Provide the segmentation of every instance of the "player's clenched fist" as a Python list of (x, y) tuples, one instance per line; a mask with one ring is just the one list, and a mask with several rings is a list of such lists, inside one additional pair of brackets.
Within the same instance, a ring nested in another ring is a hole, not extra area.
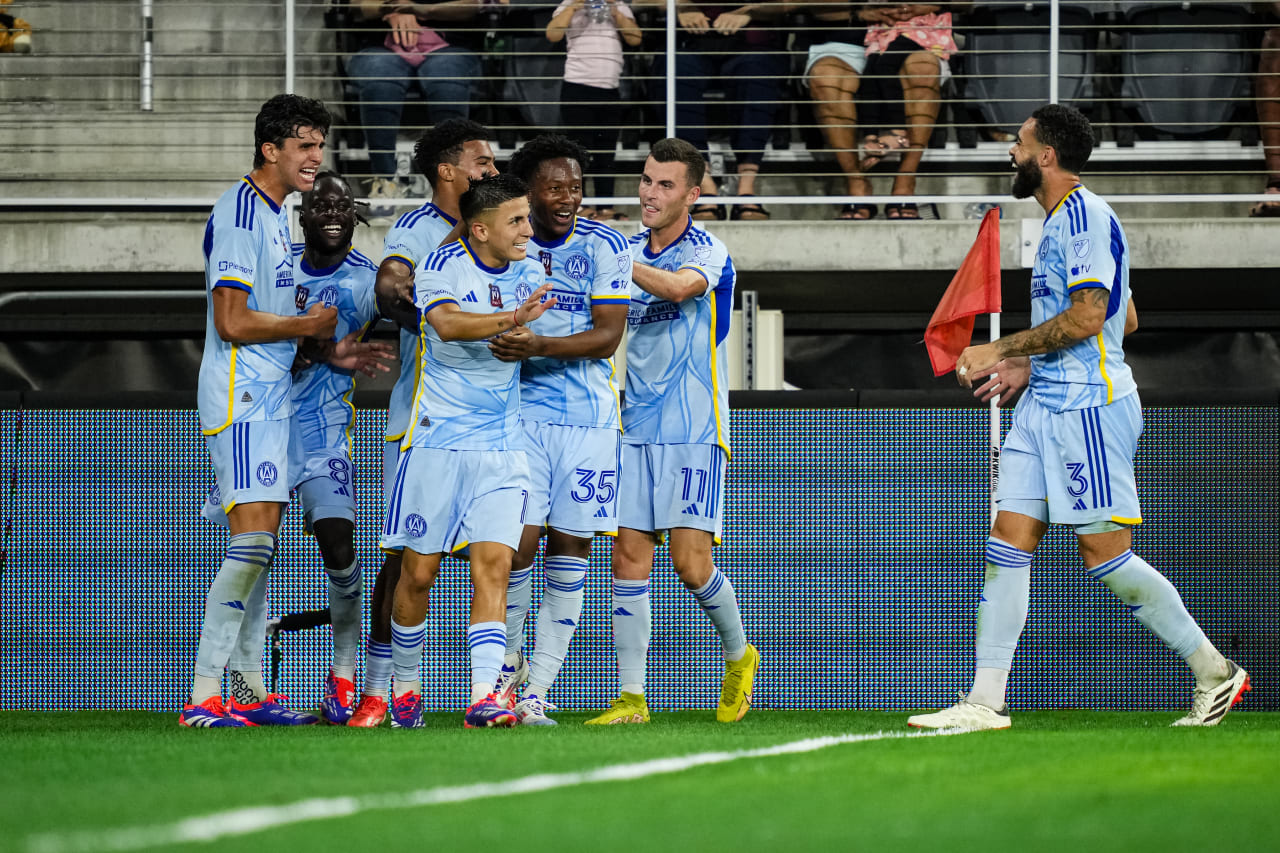
[(323, 339), (331, 339), (336, 330), (338, 315), (336, 307), (323, 305), (317, 302), (308, 310), (305, 316), (315, 324), (308, 336)]

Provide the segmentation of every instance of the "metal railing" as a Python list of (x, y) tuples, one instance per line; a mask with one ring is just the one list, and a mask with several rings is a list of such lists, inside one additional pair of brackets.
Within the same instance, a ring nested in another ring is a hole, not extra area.
[[(1021, 117), (1043, 102), (1063, 101), (1085, 109), (1099, 138), (1089, 173), (1104, 176), (1108, 194), (1157, 203), (1196, 201), (1241, 213), (1280, 168), (1280, 126), (1258, 118), (1264, 58), (1280, 66), (1280, 51), (1263, 37), (1280, 23), (1240, 4), (1212, 2), (984, 2), (926, 7), (954, 13), (951, 29), (957, 47), (945, 66), (937, 62), (922, 87), (877, 60), (862, 71), (852, 100), (824, 101), (814, 95), (808, 46), (851, 25), (821, 20), (834, 9), (877, 10), (896, 7), (768, 3), (748, 27), (764, 44), (713, 46), (677, 21), (673, 2), (632, 6), (643, 41), (624, 50), (619, 118), (595, 124), (566, 121), (560, 108), (564, 47), (545, 38), (555, 3), (477, 3), (475, 19), (441, 26), (446, 36), (471, 45), (479, 61), (465, 111), (493, 128), (501, 158), (540, 131), (617, 133), (613, 148), (592, 144), (612, 177), (631, 181), (651, 139), (705, 130), (709, 159), (724, 203), (758, 160), (755, 200), (801, 216), (805, 205), (892, 201), (891, 190), (923, 204), (982, 205), (1008, 197), (1008, 138)], [(342, 0), (139, 2), (135, 0), (24, 3), (36, 50), (28, 56), (0, 55), (0, 146), (9, 152), (0, 168), (7, 203), (58, 199), (88, 204), (123, 199), (213, 196), (250, 158), (253, 116), (262, 100), (277, 91), (294, 90), (324, 99), (338, 117), (331, 143), (338, 166), (352, 176), (394, 178), (407, 205), (427, 191), (408, 163), (412, 142), (441, 110), (412, 85), (402, 98), (377, 100), (350, 71), (350, 57), (377, 43), (386, 31)], [(392, 131), (395, 174), (371, 167), (368, 136)], [(896, 129), (912, 135), (905, 149), (871, 167), (867, 154)], [(738, 85), (753, 79), (774, 105), (766, 120), (742, 118), (762, 102)], [(378, 106), (403, 108), (395, 124), (364, 120)], [(866, 128), (862, 117), (896, 112), (901, 120)], [(680, 126), (692, 109), (706, 112), (699, 128)], [(676, 76), (695, 55), (711, 67)], [(852, 130), (853, 145), (833, 145), (841, 127)], [(387, 78), (398, 85), (417, 81), (411, 70)], [(616, 204), (632, 202), (630, 192), (613, 193)], [(922, 30), (937, 35), (942, 25), (932, 20)]]

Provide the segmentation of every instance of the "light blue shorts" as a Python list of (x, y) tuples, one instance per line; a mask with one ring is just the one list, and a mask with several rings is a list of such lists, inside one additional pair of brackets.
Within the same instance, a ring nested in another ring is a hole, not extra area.
[(401, 438), (391, 441), (384, 441), (382, 459), (382, 490), (384, 517), (388, 507), (396, 476), (400, 451)]
[(386, 550), (410, 549), (420, 554), (453, 553), (474, 542), (497, 542), (517, 549), (523, 532), (529, 480), (525, 451), (476, 451), (412, 447), (401, 451), (380, 544)]
[[(1137, 525), (1142, 521), (1134, 477), (1133, 460), (1143, 423), (1141, 404), (1136, 392), (1105, 406), (1055, 413), (1040, 404), (1030, 392), (1017, 403), (1012, 424), (1001, 451), (997, 495), (998, 509), (1032, 515), (1042, 521), (1077, 526), (1103, 521), (1126, 525)], [(1043, 502), (1044, 511), (1037, 511), (1035, 502)]]
[(723, 501), (726, 455), (722, 448), (713, 444), (627, 444), (622, 444), (622, 470), (618, 517), (618, 526), (646, 532), (659, 532), (677, 528), (693, 528), (713, 533), (715, 542), (719, 544), (722, 530)]
[(206, 442), (215, 472), (217, 493), (210, 496), (215, 505), (229, 510), (240, 504), (260, 502), (288, 503), (292, 484), (289, 477), (288, 452), (290, 420), (284, 419), (270, 421), (234, 422), (218, 433), (206, 436)]
[(347, 428), (343, 425), (334, 425), (318, 431), (305, 432), (295, 420), (290, 440), (289, 451), (291, 480), (297, 492), (296, 497), (302, 508), (307, 529), (317, 520), (327, 518), (344, 518), (354, 522), (356, 505), (354, 477), (355, 473), (351, 459)]
[(590, 538), (597, 532), (615, 534), (617, 530), (617, 494), (620, 463), (620, 438), (617, 429), (598, 428), (523, 421), (530, 474), (529, 501), (525, 520), (528, 524), (548, 527), (582, 538)]
[(863, 74), (867, 63), (865, 46), (840, 42), (825, 42), (809, 46), (803, 78), (807, 87), (809, 83), (809, 75), (813, 66), (818, 60), (829, 57), (838, 59), (850, 67), (859, 75)]

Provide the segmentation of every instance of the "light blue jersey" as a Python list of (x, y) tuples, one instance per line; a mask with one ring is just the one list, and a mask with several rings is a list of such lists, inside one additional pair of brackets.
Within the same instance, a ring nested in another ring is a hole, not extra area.
[(677, 305), (650, 294), (633, 284), (628, 323), (627, 369), (625, 407), (622, 412), (623, 442), (635, 444), (716, 444), (729, 453), (727, 356), (723, 346), (729, 331), (736, 271), (724, 244), (689, 220), (683, 235), (657, 255), (649, 254), (649, 230), (645, 229), (630, 239), (634, 260), (667, 271), (694, 270), (707, 281), (706, 291)]
[[(630, 305), (632, 281), (632, 256), (625, 237), (608, 225), (576, 217), (572, 230), (555, 243), (543, 243), (532, 237), (529, 246), (530, 258), (536, 256), (553, 287), (557, 303), (531, 326), (539, 336), (566, 337), (592, 328), (592, 308), (601, 305)], [(576, 359), (532, 358), (521, 364), (521, 411), (524, 421), (616, 429), (620, 427), (619, 404), (612, 359)]]
[(1079, 184), (1047, 215), (1033, 269), (1031, 296), (1031, 326), (1040, 325), (1071, 307), (1071, 294), (1082, 288), (1101, 287), (1110, 292), (1106, 320), (1101, 334), (1062, 350), (1030, 357), (1032, 368), (1029, 390), (1043, 406), (1057, 412), (1107, 405), (1136, 391), (1129, 367), (1124, 363), (1123, 340), (1127, 308), (1130, 297), (1128, 244), (1116, 215), (1105, 201)]
[[(379, 319), (374, 288), (377, 267), (365, 256), (352, 248), (341, 262), (327, 269), (313, 270), (303, 258), (304, 245), (293, 245), (298, 309), (304, 312), (316, 303), (338, 308), (338, 319), (334, 339), (340, 339), (353, 331), (367, 332)], [(354, 419), (354, 405), (351, 400), (355, 377), (351, 372), (337, 370), (326, 364), (316, 363), (294, 376), (292, 396), (294, 403), (293, 422), (308, 454), (333, 449), (332, 444), (340, 439), (346, 444), (346, 435)]]
[(232, 423), (288, 419), (292, 411), (290, 372), (296, 352), (296, 340), (238, 345), (222, 340), (214, 324), (213, 291), (222, 286), (246, 291), (250, 310), (288, 316), (297, 316), (288, 215), (246, 176), (216, 202), (206, 226), (203, 247), (208, 304), (205, 343), (198, 383), (198, 408), (202, 431), (209, 436), (220, 432)]
[(519, 422), (520, 399), (517, 363), (500, 362), (489, 350), (487, 341), (442, 341), (426, 317), (433, 308), (452, 303), (468, 313), (490, 314), (513, 311), (545, 282), (542, 266), (530, 259), (512, 262), (498, 269), (485, 267), (474, 255), (464, 238), (433, 252), (420, 262), (416, 274), (416, 305), (421, 315), (421, 366), (411, 422), (401, 447), (426, 447), (456, 450), (523, 450), (524, 441)]
[[(383, 260), (394, 259), (408, 266), (411, 272), (416, 272), (419, 262), (438, 247), (456, 225), (456, 221), (432, 203), (428, 203), (401, 215), (389, 230), (384, 241)], [(417, 334), (400, 329), (400, 374), (391, 391), (385, 437), (387, 441), (400, 441), (407, 430), (416, 380), (420, 370)]]

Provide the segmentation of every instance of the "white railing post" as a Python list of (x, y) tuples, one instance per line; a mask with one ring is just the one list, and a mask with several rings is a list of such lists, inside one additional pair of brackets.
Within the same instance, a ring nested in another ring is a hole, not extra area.
[(674, 137), (676, 133), (676, 34), (678, 26), (676, 0), (667, 0), (666, 37), (666, 62), (665, 67), (666, 77), (665, 84), (666, 100), (665, 119), (666, 123), (665, 132), (665, 137)]
[(1049, 102), (1055, 104), (1059, 103), (1059, 78), (1060, 58), (1059, 53), (1060, 31), (1060, 11), (1059, 0), (1050, 0), (1049, 89)]
[(153, 39), (154, 29), (152, 0), (141, 0), (142, 36), (140, 71), (140, 110), (145, 111), (153, 111), (154, 82), (153, 77)]
[(285, 93), (294, 93), (295, 83), (296, 47), (295, 42), (295, 0), (286, 0), (285, 5)]

